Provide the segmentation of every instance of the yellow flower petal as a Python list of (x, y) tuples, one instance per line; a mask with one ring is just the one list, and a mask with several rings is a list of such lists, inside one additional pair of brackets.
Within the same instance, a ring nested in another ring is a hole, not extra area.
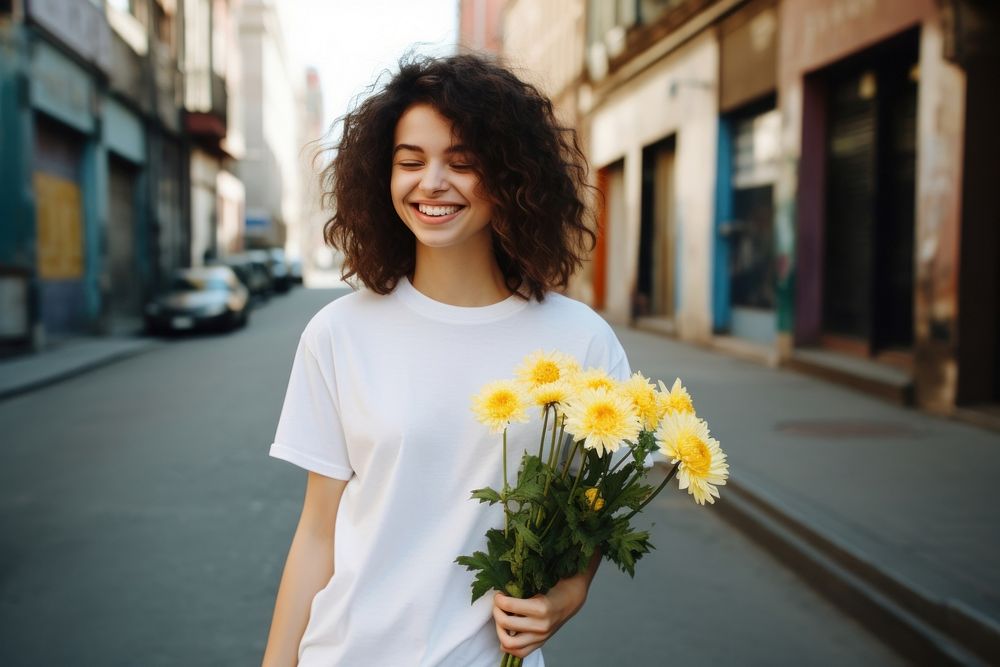
[(710, 436), (707, 423), (691, 413), (683, 412), (673, 412), (664, 418), (654, 436), (661, 452), (674, 463), (679, 463), (677, 474), (680, 489), (687, 489), (698, 504), (714, 503), (714, 499), (719, 497), (718, 486), (725, 485), (729, 471), (726, 455), (721, 448), (718, 441)]
[(589, 508), (593, 509), (594, 511), (598, 511), (604, 507), (605, 503), (604, 499), (600, 495), (599, 490), (595, 487), (590, 487), (585, 490), (584, 494), (586, 505)]
[(567, 403), (565, 410), (566, 431), (572, 434), (575, 440), (582, 440), (585, 448), (595, 450), (601, 455), (607, 452), (614, 452), (626, 442), (636, 442), (641, 428), (639, 419), (630, 401), (620, 393), (602, 388), (584, 390)]
[(521, 388), (518, 384), (512, 381), (503, 380), (489, 383), (483, 387), (479, 394), (473, 397), (472, 408), (477, 420), (489, 427), (492, 433), (502, 433), (511, 422), (527, 422), (526, 401)]
[(534, 404), (543, 407), (549, 405), (556, 405), (565, 403), (570, 396), (572, 391), (572, 387), (568, 382), (561, 380), (540, 385), (529, 390), (530, 397)]
[(662, 419), (669, 414), (676, 413), (686, 413), (695, 414), (692, 398), (678, 377), (669, 391), (667, 390), (663, 382), (659, 382), (659, 391), (657, 395), (659, 418)]
[(608, 376), (606, 372), (600, 369), (589, 369), (575, 374), (574, 381), (580, 390), (585, 390), (604, 389), (612, 392), (618, 388), (618, 382)]
[(547, 353), (540, 350), (528, 355), (515, 371), (517, 378), (529, 388), (529, 390), (561, 380), (565, 380), (579, 369), (579, 363), (571, 356), (557, 351)]
[(657, 400), (658, 396), (654, 387), (650, 381), (640, 373), (636, 371), (630, 379), (621, 383), (619, 389), (632, 403), (642, 423), (643, 429), (651, 431), (656, 429), (660, 419), (660, 407)]

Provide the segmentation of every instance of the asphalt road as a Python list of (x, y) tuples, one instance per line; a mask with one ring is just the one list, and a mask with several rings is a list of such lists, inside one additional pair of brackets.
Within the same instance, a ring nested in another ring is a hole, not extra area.
[[(227, 335), (184, 337), (135, 357), (0, 404), (0, 665), (188, 665), (259, 665), (280, 572), (299, 509), (306, 474), (267, 456), (298, 335), (311, 314), (337, 294), (331, 291), (299, 290), (276, 298), (255, 312), (247, 329)], [(896, 656), (713, 513), (675, 491), (663, 494), (646, 512), (654, 525), (655, 552), (644, 559), (633, 581), (604, 564), (584, 609), (544, 649), (548, 665), (630, 665), (880, 665), (900, 662)]]

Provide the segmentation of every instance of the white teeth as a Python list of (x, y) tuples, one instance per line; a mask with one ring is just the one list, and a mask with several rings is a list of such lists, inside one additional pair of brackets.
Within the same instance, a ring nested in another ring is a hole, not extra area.
[(436, 216), (443, 216), (450, 215), (460, 210), (461, 206), (431, 206), (423, 204), (418, 204), (418, 210), (425, 215)]

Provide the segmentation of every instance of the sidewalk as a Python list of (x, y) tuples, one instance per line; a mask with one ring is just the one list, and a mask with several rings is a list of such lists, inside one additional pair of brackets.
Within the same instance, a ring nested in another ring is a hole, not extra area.
[(67, 339), (54, 344), (42, 352), (0, 360), (0, 401), (68, 378), (106, 364), (132, 356), (162, 343), (156, 339), (133, 336), (113, 336), (109, 337), (84, 337)]
[(715, 509), (760, 541), (808, 581), (915, 662), (966, 664), (1000, 660), (1000, 508), (994, 489), (1000, 470), (1000, 434), (938, 418), (787, 370), (769, 368), (648, 333), (617, 326), (616, 330), (629, 355), (632, 367), (668, 384), (679, 375), (690, 391), (698, 409), (729, 456), (732, 477)]

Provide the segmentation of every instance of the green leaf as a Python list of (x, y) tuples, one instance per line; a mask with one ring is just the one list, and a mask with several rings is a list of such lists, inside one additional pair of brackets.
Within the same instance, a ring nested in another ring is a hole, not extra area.
[(651, 486), (639, 483), (624, 489), (616, 500), (617, 507), (627, 507), (631, 509), (637, 509), (653, 490)]
[(471, 556), (459, 556), (454, 562), (464, 566), (468, 570), (477, 572), (472, 587), (472, 599), (473, 603), (490, 590), (504, 590), (506, 585), (512, 578), (510, 570), (503, 562), (481, 551), (477, 551)]
[(659, 449), (655, 439), (655, 431), (641, 431), (637, 450), (640, 449), (645, 453), (651, 453)]
[(472, 492), (471, 497), (473, 499), (478, 499), (481, 503), (486, 502), (492, 505), (493, 504), (500, 502), (501, 498), (499, 493), (495, 490), (486, 486), (485, 488), (477, 489)]
[(517, 533), (519, 538), (522, 539), (527, 546), (538, 553), (542, 553), (541, 549), (541, 545), (538, 537), (528, 525), (521, 521), (514, 521), (511, 525)]
[(650, 551), (653, 547), (649, 541), (649, 533), (645, 531), (632, 531), (627, 521), (621, 520), (616, 522), (615, 529), (607, 542), (605, 556), (614, 563), (624, 572), (634, 578), (635, 564), (642, 556)]

